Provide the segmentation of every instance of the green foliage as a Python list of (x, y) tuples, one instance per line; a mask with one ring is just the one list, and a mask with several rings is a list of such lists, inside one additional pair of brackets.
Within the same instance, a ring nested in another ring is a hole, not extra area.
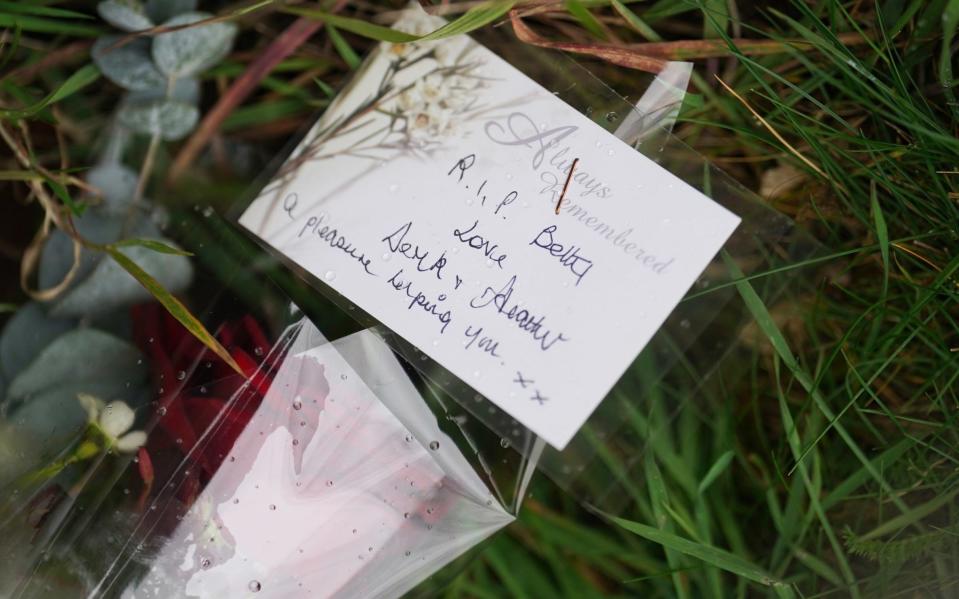
[[(76, 225), (109, 249), (110, 270), (128, 272), (208, 344), (205, 330), (166, 288), (160, 270), (130, 256), (186, 259), (169, 242), (146, 232), (122, 232), (97, 220), (128, 214), (148, 140), (133, 133), (171, 140), (191, 133), (199, 117), (199, 80), (237, 81), (271, 42), (260, 31), (281, 31), (295, 14), (326, 23), (305, 46), (292, 52), (223, 120), (215, 150), (195, 167), (190, 183), (164, 197), (174, 211), (199, 200), (229, 207), (251, 180), (239, 150), (278, 154), (288, 136), (335, 96), (373, 43), (431, 40), (491, 26), (508, 31), (507, 12), (516, 7), (544, 38), (583, 43), (710, 42), (722, 44), (719, 57), (696, 61), (696, 103), (687, 103), (675, 131), (750, 188), (758, 191), (778, 167), (791, 167), (800, 183), (763, 200), (799, 221), (830, 248), (825, 254), (745, 277), (734, 274), (729, 282), (690, 293), (696, 300), (729, 291), (751, 314), (736, 372), (721, 372), (700, 388), (631, 387), (623, 402), (623, 428), (645, 442), (645, 456), (623, 456), (600, 445), (595, 463), (624, 478), (621, 517), (612, 524), (580, 506), (546, 480), (536, 480), (519, 522), (454, 580), (447, 597), (597, 597), (946, 596), (956, 587), (959, 562), (956, 498), (959, 487), (957, 292), (959, 209), (959, 109), (954, 88), (959, 2), (952, 0), (774, 2), (580, 0), (550, 3), (548, 10), (503, 0), (478, 4), (432, 3), (447, 12), (449, 24), (422, 37), (392, 30), (380, 16), (404, 3), (352, 3), (332, 14), (332, 3), (243, 5), (226, 23), (208, 24), (129, 41), (69, 3), (0, 1), (0, 26), (10, 32), (1, 51), (10, 71), (38, 62), (37, 39), (47, 51), (97, 36), (92, 64), (51, 67), (25, 85), (16, 76), (1, 82), (3, 126), (28, 118), (55, 124), (51, 107), (61, 108), (71, 121), (106, 125), (112, 107), (119, 107), (118, 156), (84, 175), (105, 193), (101, 203), (68, 183), (60, 168), (45, 174), (22, 164), (5, 167), (0, 180), (38, 181), (63, 205), (89, 206)], [(36, 342), (12, 359), (8, 341), (0, 337), (0, 371), (7, 383), (76, 322), (52, 317), (45, 306), (27, 302), (11, 319), (12, 331), (36, 330)], [(123, 32), (198, 20), (193, 0), (112, 1), (99, 5), (100, 14)], [(794, 276), (817, 281), (816, 290), (768, 304), (759, 291), (768, 281)], [(42, 280), (53, 285), (69, 267), (70, 239), (57, 234)], [(634, 72), (597, 68), (611, 88), (633, 95)], [(82, 164), (97, 163), (100, 146), (78, 135), (71, 143)], [(757, 56), (737, 43), (741, 39), (776, 42), (778, 51)], [(174, 150), (158, 143), (152, 168), (161, 172)], [(86, 247), (80, 282), (98, 268)], [(237, 31), (243, 31), (244, 52), (227, 55)], [(100, 74), (129, 93), (123, 100), (113, 85), (95, 85)], [(657, 380), (642, 363), (630, 377)], [(739, 100), (714, 81), (713, 72), (737, 92)]]

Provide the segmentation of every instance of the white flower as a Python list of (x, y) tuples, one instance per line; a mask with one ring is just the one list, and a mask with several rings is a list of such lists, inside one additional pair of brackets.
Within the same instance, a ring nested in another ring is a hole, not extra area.
[(134, 452), (146, 442), (147, 436), (143, 430), (129, 431), (135, 421), (135, 415), (132, 409), (123, 401), (114, 401), (105, 405), (103, 401), (89, 394), (79, 393), (78, 400), (87, 413), (89, 423), (95, 425), (108, 440), (109, 447), (121, 452), (128, 453)]

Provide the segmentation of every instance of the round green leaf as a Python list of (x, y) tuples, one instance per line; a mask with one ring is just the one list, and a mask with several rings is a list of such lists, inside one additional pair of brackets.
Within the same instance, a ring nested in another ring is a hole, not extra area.
[(130, 343), (96, 329), (78, 329), (67, 332), (53, 340), (29, 365), (11, 381), (7, 395), (9, 399), (24, 402), (67, 385), (95, 385), (101, 396), (110, 399), (124, 396), (126, 389), (137, 386), (146, 377), (146, 367), (139, 351)]
[(104, 36), (97, 40), (92, 49), (92, 57), (97, 66), (105, 76), (115, 83), (129, 90), (165, 89), (167, 78), (160, 72), (154, 64), (150, 52), (150, 42), (145, 39), (137, 39), (118, 47), (113, 47), (122, 36)]
[(104, 212), (125, 215), (134, 194), (138, 178), (138, 174), (133, 170), (121, 164), (112, 162), (97, 165), (87, 172), (86, 180), (91, 185), (97, 188), (102, 194), (102, 203), (96, 206)]
[(155, 22), (163, 22), (179, 14), (195, 11), (197, 6), (197, 0), (147, 0), (146, 5), (146, 11), (148, 16)]
[[(191, 27), (157, 35), (154, 40), (152, 49), (154, 60), (160, 71), (170, 76), (189, 76), (198, 74), (219, 62), (229, 53), (237, 29), (234, 24), (221, 22)], [(164, 26), (172, 27), (196, 23), (210, 17), (208, 13), (194, 12), (179, 15), (165, 22)]]
[(196, 125), (199, 119), (199, 112), (197, 108), (189, 104), (173, 100), (159, 100), (141, 103), (137, 102), (125, 103), (118, 112), (118, 119), (121, 124), (136, 132), (149, 135), (158, 135), (163, 139), (170, 141), (180, 139), (189, 133)]
[(8, 321), (0, 338), (0, 371), (7, 380), (11, 380), (33, 361), (36, 356), (56, 338), (75, 326), (75, 321), (67, 319), (60, 319), (49, 316), (43, 306), (36, 302), (30, 302), (21, 307)]
[(94, 329), (78, 329), (67, 332), (53, 340), (11, 383), (8, 391), (5, 408), (8, 412), (8, 420), (23, 437), (18, 443), (32, 454), (39, 454), (48, 460), (62, 452), (86, 426), (87, 415), (77, 399), (78, 392), (92, 394), (107, 401), (121, 399), (134, 406), (145, 400), (144, 385), (147, 375), (147, 368), (142, 355), (135, 346), (110, 334)]
[[(55, 229), (47, 239), (42, 250), (38, 271), (38, 285), (40, 289), (47, 289), (60, 283), (66, 275), (73, 263), (73, 243), (70, 237), (59, 229)], [(111, 215), (99, 210), (92, 209), (86, 211), (81, 218), (73, 219), (78, 232), (84, 239), (101, 244), (110, 243), (118, 240), (124, 223), (122, 217)], [(97, 263), (102, 257), (102, 253), (82, 247), (80, 267), (74, 278), (74, 285), (92, 271)]]
[(110, 24), (122, 30), (132, 32), (152, 28), (154, 24), (147, 15), (144, 7), (139, 0), (104, 0), (98, 4), (97, 9), (101, 17)]
[(156, 101), (168, 99), (192, 105), (198, 105), (200, 96), (199, 82), (196, 78), (190, 77), (176, 78), (172, 91), (165, 88), (155, 88), (139, 91), (131, 91), (126, 97), (125, 102), (132, 104), (140, 104), (152, 101)]

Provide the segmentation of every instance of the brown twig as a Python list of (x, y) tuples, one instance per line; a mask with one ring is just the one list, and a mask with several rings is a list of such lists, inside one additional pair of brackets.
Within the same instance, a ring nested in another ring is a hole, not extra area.
[(647, 55), (636, 50), (613, 45), (569, 42), (557, 42), (545, 40), (526, 25), (517, 10), (511, 10), (510, 19), (516, 37), (525, 43), (541, 47), (594, 56), (616, 65), (657, 74), (664, 69), (668, 61), (662, 58)]
[(274, 69), (276, 65), (299, 47), (322, 26), (322, 22), (300, 17), (286, 29), (247, 69), (240, 77), (235, 80), (228, 90), (205, 116), (197, 129), (183, 146), (171, 166), (167, 180), (168, 185), (174, 184), (209, 142), (225, 120), (241, 102), (247, 98), (261, 81)]
[[(25, 293), (38, 300), (45, 301), (55, 298), (70, 285), (79, 269), (82, 246), (83, 242), (69, 218), (64, 216), (61, 206), (50, 195), (44, 187), (42, 179), (29, 179), (28, 184), (42, 206), (46, 213), (43, 223), (34, 238), (23, 252), (21, 259), (20, 283)], [(29, 285), (29, 278), (39, 261), (43, 244), (50, 232), (51, 224), (54, 224), (70, 236), (73, 242), (73, 263), (61, 282), (50, 288), (39, 290), (32, 290)], [(13, 152), (16, 158), (24, 168), (39, 171), (46, 176), (50, 176), (49, 172), (32, 162), (28, 153), (5, 127), (0, 122), (0, 136)]]

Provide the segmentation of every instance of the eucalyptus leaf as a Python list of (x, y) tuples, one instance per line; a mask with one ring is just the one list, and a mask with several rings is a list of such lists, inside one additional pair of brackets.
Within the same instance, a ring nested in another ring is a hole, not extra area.
[(143, 90), (132, 91), (125, 97), (125, 102), (133, 104), (138, 104), (167, 99), (173, 100), (188, 104), (195, 105), (199, 105), (200, 93), (199, 82), (196, 78), (190, 77), (185, 77), (176, 79), (173, 89), (168, 91), (165, 85), (159, 88), (154, 88)]
[(141, 103), (137, 102), (126, 103), (118, 110), (118, 119), (121, 124), (135, 132), (150, 135), (158, 135), (163, 139), (169, 141), (177, 140), (188, 134), (197, 124), (199, 117), (199, 111), (195, 106), (174, 100), (158, 100)]
[(116, 45), (121, 36), (103, 36), (95, 42), (91, 53), (95, 63), (104, 76), (125, 89), (132, 90), (165, 89), (167, 79), (154, 64), (150, 50), (150, 42), (146, 39), (136, 39), (120, 46)]
[[(115, 397), (116, 386), (109, 382), (93, 381), (67, 381), (39, 393), (21, 402), (11, 414), (9, 418), (19, 430), (30, 439), (24, 444), (32, 453), (39, 453), (49, 460), (67, 448), (86, 426), (87, 414), (77, 400), (77, 393), (88, 393), (100, 397)], [(119, 393), (126, 393), (122, 388)]]
[(146, 10), (149, 17), (155, 22), (163, 22), (179, 14), (195, 11), (197, 6), (197, 0), (148, 0), (146, 3)]
[(133, 345), (110, 334), (94, 329), (79, 329), (65, 333), (54, 340), (10, 383), (6, 408), (9, 412), (9, 421), (29, 440), (21, 446), (48, 459), (62, 452), (86, 426), (87, 416), (76, 397), (80, 393), (88, 393), (107, 400), (121, 399), (134, 406), (145, 400), (144, 383), (148, 373), (142, 355)]
[[(38, 270), (38, 284), (40, 289), (46, 289), (55, 286), (65, 277), (73, 262), (73, 243), (70, 237), (57, 228), (50, 235), (46, 241), (42, 250)], [(78, 233), (85, 239), (98, 244), (110, 243), (119, 239), (123, 225), (123, 218), (98, 210), (88, 210), (82, 217), (73, 220)], [(102, 257), (101, 253), (84, 248), (81, 251), (81, 264), (75, 278), (78, 282), (91, 272)]]
[[(89, 276), (58, 299), (50, 312), (56, 316), (76, 317), (105, 313), (130, 304), (151, 299), (150, 293), (135, 279), (113, 260), (103, 258)], [(157, 252), (145, 246), (129, 246), (119, 250), (157, 280), (171, 293), (178, 293), (187, 288), (192, 279), (192, 267), (188, 259), (181, 255)], [(171, 241), (163, 239), (156, 240), (167, 246), (177, 247)]]
[(88, 171), (86, 178), (87, 183), (97, 188), (102, 193), (102, 203), (96, 206), (106, 213), (113, 214), (125, 214), (134, 195), (138, 178), (138, 174), (133, 170), (121, 164), (112, 162), (98, 165)]
[(98, 4), (97, 9), (101, 17), (110, 24), (122, 30), (132, 32), (152, 28), (154, 24), (146, 13), (146, 9), (139, 0), (104, 0)]
[(89, 386), (106, 399), (121, 397), (127, 389), (136, 386), (145, 379), (147, 372), (143, 359), (138, 349), (128, 342), (96, 329), (76, 329), (60, 335), (38, 354), (30, 364), (11, 381), (7, 392), (8, 399), (28, 403), (34, 398), (61, 388), (68, 383)]
[(37, 355), (55, 339), (75, 326), (75, 321), (68, 319), (61, 319), (49, 316), (43, 306), (36, 302), (30, 302), (19, 309), (9, 320), (0, 335), (0, 371), (6, 380), (11, 380), (32, 362)]
[[(154, 61), (160, 70), (167, 75), (179, 77), (197, 75), (222, 60), (230, 51), (237, 29), (233, 23), (219, 22), (177, 30), (157, 35), (152, 46)], [(192, 12), (179, 15), (165, 22), (164, 26), (173, 27), (196, 23), (212, 16), (206, 13)]]

